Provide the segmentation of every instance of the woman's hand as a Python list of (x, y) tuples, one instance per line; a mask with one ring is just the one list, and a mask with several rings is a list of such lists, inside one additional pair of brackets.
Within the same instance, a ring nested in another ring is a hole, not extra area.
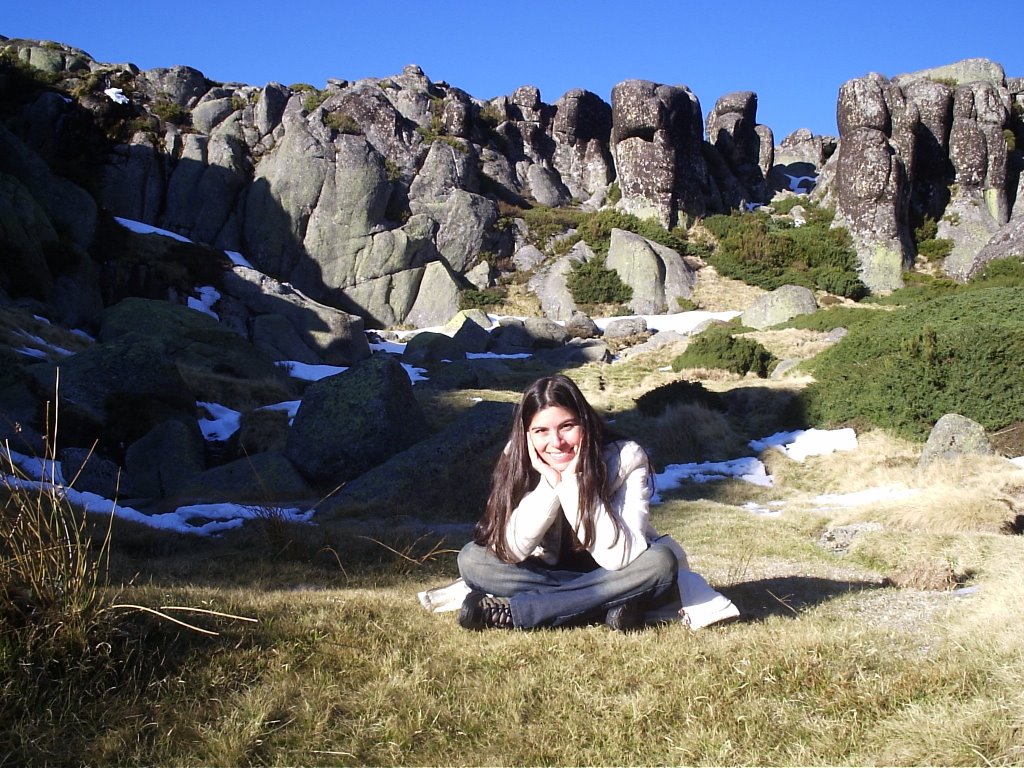
[(563, 477), (571, 477), (576, 474), (579, 457), (579, 446), (574, 447), (574, 456), (571, 461), (561, 472), (548, 464), (543, 459), (538, 453), (528, 435), (526, 441), (532, 467), (546, 480), (551, 487), (557, 486)]
[(547, 482), (552, 488), (558, 485), (561, 479), (561, 474), (555, 469), (543, 461), (533, 444), (532, 439), (527, 435), (526, 439), (528, 451), (532, 466)]

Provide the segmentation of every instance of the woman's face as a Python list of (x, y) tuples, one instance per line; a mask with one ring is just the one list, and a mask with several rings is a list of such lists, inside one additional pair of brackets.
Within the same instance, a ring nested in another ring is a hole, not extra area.
[(575, 457), (583, 439), (583, 429), (579, 418), (572, 412), (560, 406), (550, 406), (540, 410), (535, 414), (527, 428), (528, 437), (541, 460), (549, 466), (558, 471), (564, 470)]

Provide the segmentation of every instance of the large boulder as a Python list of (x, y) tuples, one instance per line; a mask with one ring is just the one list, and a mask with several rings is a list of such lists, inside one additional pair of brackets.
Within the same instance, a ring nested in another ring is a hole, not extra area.
[(967, 279), (974, 277), (993, 261), (1009, 258), (1024, 259), (1024, 216), (1014, 218), (1011, 222), (999, 229), (979, 252), (973, 260), (966, 274)]
[(784, 285), (756, 299), (742, 314), (741, 321), (744, 326), (760, 330), (785, 322), (800, 315), (813, 313), (818, 308), (813, 292), (803, 286)]
[(594, 258), (593, 252), (582, 240), (566, 254), (557, 258), (549, 264), (537, 270), (528, 283), (528, 288), (538, 299), (544, 315), (552, 320), (567, 320), (578, 308), (568, 286), (567, 280), (575, 264), (587, 262)]
[(318, 508), (317, 519), (322, 523), (350, 516), (365, 516), (368, 512), (387, 516), (412, 515), (421, 518), (470, 520), (478, 517), (486, 502), (492, 468), (506, 439), (514, 409), (512, 403), (480, 402), (444, 430), (396, 454), (346, 485)]
[[(128, 297), (103, 313), (98, 339), (109, 344), (125, 338), (143, 337), (161, 345), (162, 358), (189, 379), (186, 388), (194, 400), (215, 401), (232, 408), (241, 409), (250, 406), (252, 397), (266, 405), (277, 401), (290, 392), (291, 385), (285, 373), (275, 364), (271, 356), (234, 332), (225, 328), (207, 314), (167, 302)], [(225, 386), (227, 380), (248, 382), (251, 386)]]
[(678, 299), (689, 298), (696, 281), (695, 273), (675, 250), (649, 240), (626, 230), (612, 229), (606, 267), (617, 272), (621, 280), (632, 288), (633, 294), (628, 306), (636, 314), (657, 314), (678, 311)]
[(413, 393), (408, 374), (393, 356), (381, 353), (360, 362), (341, 373), (312, 384), (306, 391), (294, 420), (285, 451), (287, 457), (309, 481), (321, 486), (334, 485), (351, 480), (426, 437), (428, 433), (425, 418)]
[(181, 491), (181, 495), (187, 496), (192, 503), (209, 503), (225, 501), (246, 502), (256, 507), (272, 507), (285, 502), (308, 502), (315, 494), (309, 485), (288, 459), (279, 451), (269, 451), (244, 457), (207, 470), (195, 476)]
[[(223, 294), (234, 299), (246, 309), (238, 330), (252, 329), (254, 342), (259, 343), (257, 336), (261, 318), (273, 317), (284, 318), (302, 345), (313, 351), (325, 362), (332, 365), (349, 365), (369, 356), (370, 352), (364, 330), (363, 318), (315, 301), (290, 285), (276, 280), (256, 270), (242, 266), (237, 266), (223, 276)], [(287, 331), (281, 327), (273, 338), (286, 338)], [(269, 334), (273, 329), (268, 327), (263, 330)], [(284, 359), (300, 359), (293, 355)]]
[(92, 347), (55, 363), (43, 363), (28, 367), (28, 371), (46, 398), (59, 403), (61, 428), (65, 443), (71, 445), (89, 445), (98, 438), (103, 445), (114, 448), (133, 442), (159, 423), (169, 419), (194, 419), (195, 400), (173, 360), (165, 340), (132, 333)]
[(622, 196), (619, 207), (638, 216), (657, 219), (666, 228), (673, 228), (681, 217), (695, 217), (705, 214), (709, 183), (708, 171), (703, 152), (703, 120), (698, 98), (687, 87), (661, 85), (645, 80), (627, 80), (616, 85), (612, 91), (613, 126), (611, 136), (611, 145)]
[(133, 495), (152, 498), (174, 496), (205, 469), (203, 439), (196, 421), (168, 420), (155, 425), (151, 430), (128, 447), (125, 457), (125, 466)]

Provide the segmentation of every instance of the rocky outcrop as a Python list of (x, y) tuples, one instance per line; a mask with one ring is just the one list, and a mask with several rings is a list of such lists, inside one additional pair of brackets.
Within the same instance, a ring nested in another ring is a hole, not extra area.
[(995, 453), (983, 427), (975, 421), (958, 414), (946, 414), (937, 421), (930, 434), (919, 459), (918, 468), (922, 469), (940, 460), (953, 460), (960, 456), (979, 455), (994, 455)]
[(703, 149), (703, 122), (700, 104), (696, 96), (686, 87), (662, 85), (642, 80), (627, 80), (616, 85), (612, 91), (613, 126), (611, 136), (611, 146), (622, 196), (619, 208), (642, 217), (654, 218), (667, 228), (673, 228), (680, 220), (703, 215), (709, 209), (710, 179)]
[(720, 189), (729, 190), (731, 194), (723, 197), (723, 203), (730, 208), (742, 209), (747, 202), (766, 202), (768, 197), (767, 177), (774, 164), (774, 138), (770, 128), (756, 123), (757, 95), (749, 91), (731, 93), (719, 98), (707, 119), (707, 135), (709, 143), (716, 149), (728, 168), (730, 179), (717, 179)]
[(880, 75), (873, 74), (846, 82), (840, 92), (837, 114), (840, 133), (834, 179), (835, 225), (849, 228), (860, 262), (860, 278), (873, 291), (882, 293), (902, 286), (902, 274), (913, 262), (913, 245), (909, 230), (910, 164), (906, 154), (913, 149), (912, 137), (919, 122), (919, 113), (915, 106), (908, 107), (900, 92)]
[(1016, 181), (1009, 158), (1006, 132), (1009, 126), (1011, 94), (1001, 65), (977, 58), (945, 67), (897, 76), (890, 82), (877, 73), (845, 83), (839, 98), (840, 146), (827, 174), (828, 188), (822, 195), (837, 205), (836, 223), (848, 226), (854, 236), (865, 283), (876, 292), (899, 286), (898, 272), (910, 266), (914, 252), (908, 228), (928, 217), (939, 222), (939, 237), (951, 240), (954, 246), (943, 267), (947, 274), (962, 281), (977, 270), (972, 266), (977, 254), (1010, 219)]

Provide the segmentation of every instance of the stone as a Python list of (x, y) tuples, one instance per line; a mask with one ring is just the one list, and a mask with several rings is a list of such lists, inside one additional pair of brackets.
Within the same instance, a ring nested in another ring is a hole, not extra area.
[(922, 469), (939, 460), (950, 460), (962, 456), (976, 455), (985, 456), (994, 455), (995, 452), (982, 426), (973, 420), (958, 414), (946, 414), (938, 420), (930, 433), (918, 462), (918, 469)]
[(402, 355), (402, 360), (407, 364), (415, 366), (423, 366), (436, 364), (445, 360), (452, 361), (466, 358), (466, 351), (456, 340), (446, 334), (428, 331), (424, 331), (414, 335), (407, 343)]
[(443, 261), (435, 261), (426, 265), (420, 282), (415, 301), (405, 318), (405, 322), (419, 328), (431, 327), (443, 324), (459, 310), (459, 296), (463, 288)]
[(524, 320), (524, 329), (532, 340), (532, 346), (537, 349), (556, 348), (564, 345), (569, 339), (569, 335), (563, 326), (547, 318), (529, 317)]
[(632, 289), (633, 295), (627, 305), (637, 314), (660, 314), (677, 310), (679, 298), (689, 298), (696, 281), (696, 274), (684, 261), (678, 252), (625, 230), (612, 229), (609, 248), (605, 266), (617, 272), (622, 281)]
[(612, 320), (606, 324), (603, 335), (605, 339), (618, 339), (638, 336), (647, 333), (648, 329), (647, 321), (641, 317), (626, 317)]
[(454, 519), (472, 519), (485, 506), (493, 466), (507, 437), (514, 409), (511, 403), (485, 401), (477, 404), (443, 430), (394, 455), (351, 482), (319, 506), (316, 518), (323, 524), (348, 517), (370, 514), (393, 516), (399, 511), (421, 518)]
[(570, 338), (588, 339), (600, 337), (603, 333), (597, 325), (587, 314), (578, 311), (574, 311), (565, 323), (565, 329)]
[(351, 480), (429, 436), (426, 421), (413, 392), (408, 374), (395, 357), (385, 353), (378, 353), (340, 373), (315, 382), (306, 390), (292, 426), (285, 453), (306, 479), (322, 488)]
[(800, 315), (812, 313), (817, 310), (817, 304), (813, 292), (803, 286), (784, 285), (756, 299), (742, 314), (741, 321), (744, 326), (761, 330), (780, 324)]
[(161, 498), (175, 495), (204, 470), (204, 454), (203, 439), (196, 421), (187, 422), (174, 419), (155, 424), (144, 436), (129, 445), (125, 457), (125, 467), (133, 493), (145, 498)]
[(207, 470), (192, 478), (182, 492), (195, 503), (208, 503), (223, 502), (248, 503), (256, 507), (271, 506), (292, 502), (308, 504), (316, 494), (295, 467), (280, 451), (268, 451), (247, 456)]

